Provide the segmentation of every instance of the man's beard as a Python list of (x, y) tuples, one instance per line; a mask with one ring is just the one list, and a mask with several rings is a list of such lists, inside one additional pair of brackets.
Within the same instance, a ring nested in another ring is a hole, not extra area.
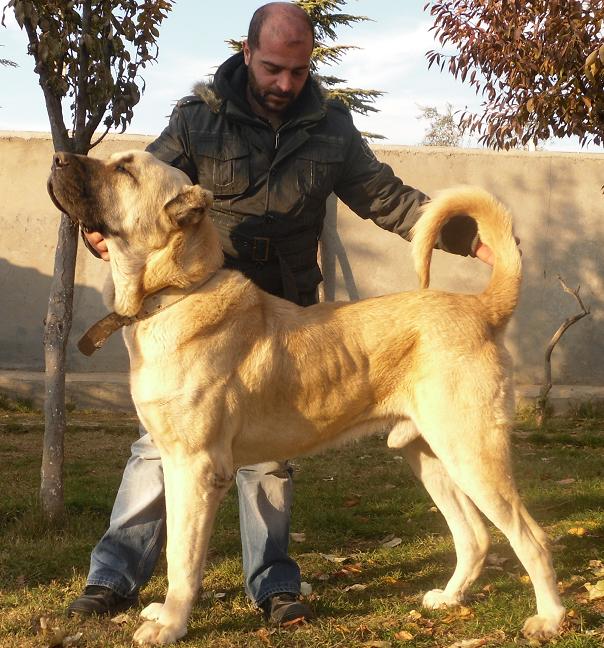
[[(248, 66), (248, 85), (250, 93), (254, 100), (265, 110), (270, 113), (279, 114), (285, 113), (293, 104), (297, 97), (293, 92), (282, 92), (275, 89), (261, 90), (252, 69)], [(270, 96), (288, 99), (288, 103), (283, 103), (282, 107), (276, 108), (268, 103)]]

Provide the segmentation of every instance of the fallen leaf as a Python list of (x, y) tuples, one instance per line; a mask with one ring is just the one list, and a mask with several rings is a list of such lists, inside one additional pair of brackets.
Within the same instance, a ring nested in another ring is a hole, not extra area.
[(69, 648), (72, 646), (76, 646), (81, 638), (82, 638), (83, 634), (81, 631), (76, 634), (71, 636), (65, 637), (62, 643), (62, 648)]
[(270, 635), (275, 634), (276, 630), (272, 628), (268, 628), (264, 627), (255, 632), (255, 635), (266, 644), (271, 645), (270, 639)]
[(589, 566), (594, 576), (598, 577), (604, 577), (604, 565), (602, 560), (589, 560)]
[(362, 572), (362, 569), (360, 563), (354, 564), (348, 564), (342, 567), (339, 571), (334, 574), (336, 576), (343, 577), (347, 577), (351, 575), (357, 574)]
[(67, 637), (67, 632), (61, 628), (52, 626), (49, 618), (42, 616), (32, 621), (32, 625), (35, 633), (41, 638), (43, 648), (61, 648), (63, 644), (63, 640)]
[(599, 580), (594, 586), (590, 583), (585, 583), (584, 587), (588, 590), (589, 596), (590, 601), (594, 600), (603, 599), (604, 597), (604, 580)]
[(367, 585), (356, 583), (358, 584), (353, 584), (346, 587), (344, 589), (345, 592), (354, 591), (362, 591), (366, 589)]
[(582, 537), (586, 535), (587, 534), (587, 530), (583, 527), (574, 527), (569, 529), (568, 533), (569, 535), (573, 535), (578, 537)]
[(385, 542), (381, 542), (381, 546), (388, 548), (393, 548), (401, 544), (402, 543), (402, 539), (398, 537), (395, 537)]
[(347, 508), (358, 506), (361, 500), (360, 496), (355, 495), (348, 498), (343, 502), (343, 506)]
[(311, 594), (313, 590), (312, 586), (310, 583), (306, 582), (301, 582), (300, 588), (300, 592), (303, 596), (307, 596)]
[(500, 555), (495, 553), (489, 553), (484, 561), (487, 566), (497, 566), (502, 567), (507, 561), (508, 563), (509, 558)]
[(304, 532), (298, 533), (292, 532), (290, 533), (290, 537), (294, 542), (298, 542), (301, 543), (306, 541), (306, 536)]
[(226, 597), (226, 593), (225, 592), (203, 591), (199, 598), (203, 600), (212, 599), (222, 599)]
[(433, 506), (428, 509), (430, 511), (428, 512), (436, 513), (438, 512), (438, 508), (435, 506)]
[(320, 556), (326, 560), (330, 562), (339, 563), (351, 562), (353, 559), (349, 556), (345, 557), (333, 555), (334, 554), (325, 554), (321, 553)]
[(568, 485), (576, 482), (576, 479), (572, 478), (565, 478), (567, 479), (558, 480), (556, 483), (560, 485)]
[(408, 620), (414, 621), (418, 621), (416, 620), (422, 619), (422, 614), (419, 612), (415, 610), (411, 610), (406, 616)]
[(394, 638), (398, 640), (399, 641), (410, 641), (415, 637), (410, 632), (403, 630), (394, 634)]
[(128, 623), (130, 620), (130, 618), (128, 614), (120, 614), (110, 619), (112, 623), (120, 625)]
[(449, 624), (457, 620), (469, 620), (474, 618), (474, 613), (471, 608), (463, 606), (459, 606), (449, 611), (449, 613), (442, 619), (442, 623)]
[(391, 648), (392, 646), (391, 642), (387, 641), (374, 640), (370, 640), (370, 641), (361, 644), (367, 648)]

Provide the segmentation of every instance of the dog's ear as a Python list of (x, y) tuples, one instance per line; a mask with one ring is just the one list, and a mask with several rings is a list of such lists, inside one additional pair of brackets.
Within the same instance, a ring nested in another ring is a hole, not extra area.
[(193, 185), (185, 188), (174, 198), (169, 201), (165, 206), (166, 212), (174, 224), (180, 227), (200, 222), (206, 215), (208, 210), (212, 203), (212, 192), (203, 189), (198, 185)]

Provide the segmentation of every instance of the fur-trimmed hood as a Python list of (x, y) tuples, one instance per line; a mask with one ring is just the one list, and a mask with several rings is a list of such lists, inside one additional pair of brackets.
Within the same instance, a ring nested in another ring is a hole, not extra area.
[[(247, 67), (244, 62), (243, 52), (239, 52), (228, 59), (220, 66), (210, 81), (201, 81), (195, 84), (192, 89), (193, 94), (200, 98), (214, 113), (218, 113), (226, 101), (232, 101), (240, 109), (246, 112), (251, 111), (246, 99)], [(310, 76), (294, 106), (295, 111), (299, 116), (325, 111), (325, 104), (328, 99), (328, 92), (314, 77)]]

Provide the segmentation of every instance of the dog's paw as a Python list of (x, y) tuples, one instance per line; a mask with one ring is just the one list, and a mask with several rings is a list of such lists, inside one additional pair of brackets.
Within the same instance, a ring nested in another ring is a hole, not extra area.
[(563, 616), (556, 615), (552, 617), (548, 617), (540, 615), (535, 615), (527, 619), (524, 624), (522, 632), (525, 638), (530, 639), (535, 639), (540, 641), (547, 640), (559, 634), (561, 623)]
[(458, 606), (461, 602), (459, 598), (446, 594), (443, 590), (435, 589), (426, 593), (423, 598), (422, 603), (423, 607), (430, 609), (435, 609)]
[(145, 619), (152, 621), (158, 621), (163, 607), (163, 603), (154, 602), (145, 607), (140, 613), (140, 616)]
[(134, 642), (139, 645), (167, 645), (175, 642), (186, 634), (186, 628), (181, 630), (173, 626), (165, 626), (153, 621), (147, 621), (138, 628), (133, 637)]

